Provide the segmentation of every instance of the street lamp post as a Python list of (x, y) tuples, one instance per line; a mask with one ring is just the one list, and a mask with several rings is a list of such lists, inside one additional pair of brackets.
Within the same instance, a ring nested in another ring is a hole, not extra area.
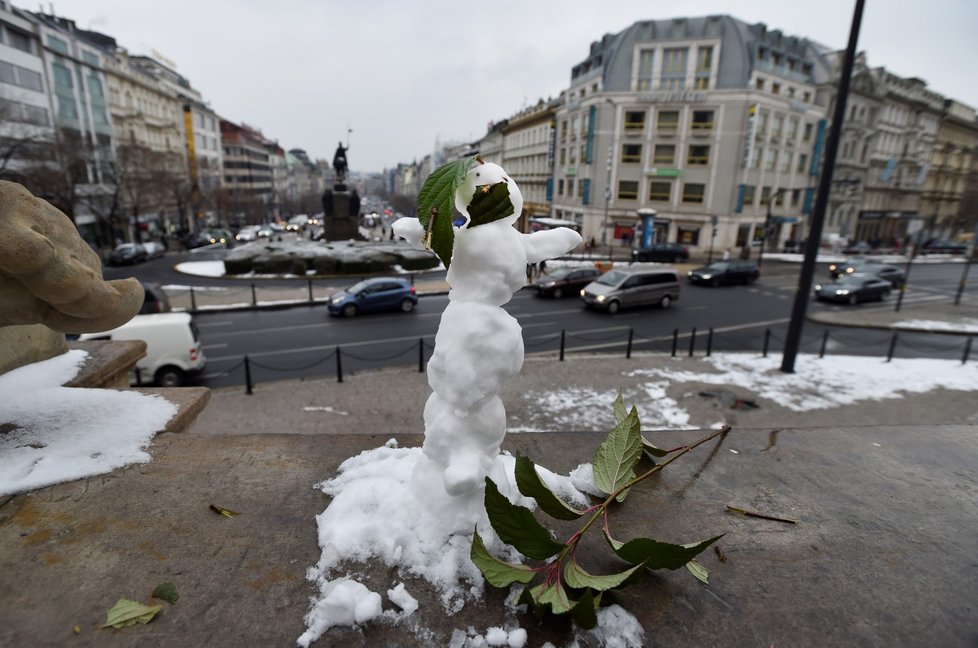
[(711, 217), (711, 225), (712, 229), (711, 234), (707, 265), (712, 264), (712, 258), (714, 250), (714, 246), (715, 238), (717, 234), (718, 216), (713, 214)]

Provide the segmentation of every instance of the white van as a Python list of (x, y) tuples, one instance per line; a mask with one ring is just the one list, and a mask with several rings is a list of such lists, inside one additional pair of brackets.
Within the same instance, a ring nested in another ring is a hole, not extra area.
[(151, 379), (160, 386), (173, 387), (183, 385), (188, 374), (202, 371), (206, 362), (201, 346), (198, 329), (189, 313), (169, 313), (137, 315), (127, 323), (109, 332), (81, 334), (78, 340), (144, 340), (147, 345), (147, 355), (138, 361), (137, 366), (141, 380)]

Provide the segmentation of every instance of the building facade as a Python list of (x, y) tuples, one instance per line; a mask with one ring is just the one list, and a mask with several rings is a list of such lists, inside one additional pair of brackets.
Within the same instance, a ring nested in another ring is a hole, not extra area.
[(271, 200), (272, 184), (272, 169), (269, 157), (268, 142), (261, 132), (245, 124), (238, 124), (222, 119), (220, 123), (223, 153), (223, 183), (228, 195), (230, 213), (227, 215), (232, 223), (240, 225), (262, 223), (268, 218), (268, 206)]
[(580, 224), (586, 242), (630, 244), (635, 234), (639, 210), (654, 214), (654, 240), (683, 243), (697, 250), (738, 248), (746, 255), (763, 236), (767, 222), (770, 241), (787, 239), (803, 220), (813, 196), (819, 134), (824, 132), (825, 109), (816, 102), (817, 83), (827, 72), (812, 42), (724, 16), (638, 22), (621, 32), (593, 43), (588, 57), (573, 68), (566, 102), (557, 110), (554, 216)]
[(501, 165), (520, 187), (525, 202), (518, 226), (523, 231), (528, 231), (527, 219), (534, 217), (549, 217), (551, 213), (551, 202), (553, 194), (553, 168), (555, 159), (556, 113), (562, 101), (553, 99), (545, 101), (541, 99), (536, 105), (525, 109), (507, 119), (501, 129), (502, 137)]
[(921, 213), (927, 220), (931, 236), (949, 238), (973, 232), (978, 213), (968, 214), (963, 208), (967, 180), (978, 151), (978, 114), (974, 108), (950, 99), (946, 99), (922, 194)]

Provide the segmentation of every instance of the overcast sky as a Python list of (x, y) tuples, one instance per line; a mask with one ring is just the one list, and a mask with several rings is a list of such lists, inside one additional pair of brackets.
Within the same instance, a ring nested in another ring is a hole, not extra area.
[[(488, 122), (505, 118), (542, 97), (557, 96), (569, 83), (571, 67), (585, 58), (591, 42), (641, 20), (726, 13), (749, 22), (758, 22), (841, 49), (846, 45), (854, 0), (688, 0), (668, 3), (654, 0), (496, 0), (477, 2), (378, 0), (279, 0), (274, 2), (215, 0), (151, 2), (128, 0), (58, 0), (54, 10), (85, 28), (105, 32), (134, 54), (158, 52), (169, 59), (222, 117), (254, 125), (285, 148), (305, 148), (311, 156), (331, 159), (337, 143), (352, 127), (350, 161), (352, 170), (375, 171), (424, 157), (440, 141), (476, 140), (485, 134)], [(978, 0), (867, 0), (858, 48), (868, 52), (870, 66), (884, 65), (899, 75), (923, 77), (933, 90), (977, 107)], [(34, 10), (38, 5), (15, 0), (15, 5)]]

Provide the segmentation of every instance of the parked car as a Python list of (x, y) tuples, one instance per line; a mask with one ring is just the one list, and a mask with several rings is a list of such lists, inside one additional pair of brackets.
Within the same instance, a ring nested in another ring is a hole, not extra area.
[(329, 299), (328, 308), (330, 314), (351, 317), (361, 313), (391, 310), (410, 312), (417, 306), (418, 300), (415, 289), (408, 281), (397, 278), (382, 277), (364, 280), (334, 293)]
[(610, 314), (614, 314), (624, 307), (657, 304), (663, 308), (668, 308), (680, 295), (680, 285), (677, 271), (673, 268), (650, 265), (636, 265), (610, 270), (581, 290), (580, 294), (587, 307), (604, 310)]
[(674, 263), (683, 260), (688, 260), (690, 256), (688, 246), (677, 243), (653, 243), (649, 249), (638, 249), (632, 251), (632, 262), (667, 262)]
[(926, 254), (934, 253), (955, 254), (965, 254), (969, 248), (966, 244), (952, 241), (936, 239), (930, 239), (921, 246), (921, 253)]
[(759, 270), (755, 262), (747, 261), (720, 261), (701, 268), (697, 268), (688, 272), (688, 278), (691, 283), (704, 285), (717, 286), (724, 284), (751, 284), (759, 278)]
[(188, 375), (202, 371), (207, 363), (202, 350), (198, 329), (189, 313), (169, 313), (137, 315), (128, 322), (113, 330), (101, 333), (89, 333), (80, 335), (79, 340), (144, 340), (147, 346), (146, 356), (139, 360), (136, 366), (142, 379), (151, 378), (158, 386), (169, 387), (180, 386), (186, 382)]
[(823, 284), (816, 284), (814, 287), (817, 300), (841, 302), (854, 305), (860, 302), (876, 300), (882, 300), (889, 296), (893, 287), (890, 282), (875, 276), (857, 273), (843, 277), (837, 280)]
[(228, 230), (220, 228), (214, 228), (200, 231), (188, 239), (186, 246), (190, 249), (212, 245), (221, 245), (225, 247), (233, 247), (234, 238)]
[(147, 314), (168, 312), (173, 311), (168, 297), (159, 284), (150, 282), (142, 282), (145, 294), (144, 301), (138, 314)]
[(117, 246), (109, 255), (108, 264), (113, 266), (122, 265), (127, 265), (141, 263), (147, 260), (147, 252), (145, 248), (142, 244), (134, 243), (124, 243)]
[(831, 276), (835, 279), (846, 275), (859, 274), (873, 275), (886, 280), (894, 287), (901, 287), (905, 281), (904, 273), (899, 267), (882, 263), (869, 259), (856, 259), (837, 264), (831, 264), (829, 268)]
[(540, 277), (532, 287), (537, 290), (537, 295), (542, 297), (547, 296), (555, 298), (561, 298), (566, 296), (579, 294), (581, 289), (599, 277), (603, 273), (596, 268), (559, 268)]

